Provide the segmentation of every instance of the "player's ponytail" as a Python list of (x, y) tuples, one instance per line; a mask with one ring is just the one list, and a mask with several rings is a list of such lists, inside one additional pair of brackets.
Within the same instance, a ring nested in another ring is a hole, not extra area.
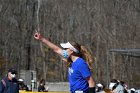
[(81, 46), (81, 48), (80, 52), (83, 59), (85, 59), (85, 60), (87, 63), (90, 69), (92, 69), (93, 56), (92, 58), (92, 56), (86, 48), (85, 46)]

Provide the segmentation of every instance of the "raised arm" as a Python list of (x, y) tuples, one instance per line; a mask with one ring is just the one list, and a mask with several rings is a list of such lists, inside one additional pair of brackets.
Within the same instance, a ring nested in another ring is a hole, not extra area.
[(60, 55), (62, 56), (63, 55), (62, 52), (63, 50), (59, 47), (53, 43), (46, 39), (41, 36), (40, 33), (36, 32), (34, 35), (34, 38), (38, 40), (39, 40), (44, 43), (55, 52)]

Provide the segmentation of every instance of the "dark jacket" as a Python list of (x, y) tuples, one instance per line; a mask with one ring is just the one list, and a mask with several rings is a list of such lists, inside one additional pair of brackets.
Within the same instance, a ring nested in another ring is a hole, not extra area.
[[(12, 81), (7, 78), (9, 77), (4, 77), (0, 82), (0, 93), (19, 93), (18, 83), (16, 79), (13, 79)], [(3, 84), (2, 80), (4, 80), (5, 84)]]
[(47, 91), (44, 85), (39, 85), (38, 90), (38, 92), (47, 92), (48, 90)]

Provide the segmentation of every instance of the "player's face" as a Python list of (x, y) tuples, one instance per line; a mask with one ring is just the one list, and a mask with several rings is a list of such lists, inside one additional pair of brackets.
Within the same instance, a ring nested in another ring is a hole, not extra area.
[(16, 74), (14, 73), (9, 72), (8, 74), (8, 78), (11, 80), (16, 77)]
[(66, 50), (69, 56), (73, 53), (73, 50), (72, 50), (68, 48)]

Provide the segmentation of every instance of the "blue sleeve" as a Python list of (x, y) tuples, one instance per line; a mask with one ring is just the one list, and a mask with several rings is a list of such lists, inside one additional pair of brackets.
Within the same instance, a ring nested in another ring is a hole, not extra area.
[(0, 93), (3, 93), (4, 87), (3, 83), (2, 82), (1, 80), (0, 83)]
[(78, 68), (83, 77), (86, 78), (92, 75), (91, 74), (91, 73), (89, 68), (86, 62), (81, 62), (78, 67), (80, 68)]

